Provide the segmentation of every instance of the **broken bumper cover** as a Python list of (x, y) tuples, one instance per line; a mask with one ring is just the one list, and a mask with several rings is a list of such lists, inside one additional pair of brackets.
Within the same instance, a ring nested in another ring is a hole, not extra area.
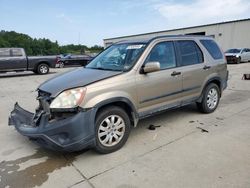
[(21, 134), (28, 137), (36, 142), (40, 145), (47, 148), (60, 151), (68, 151), (66, 152), (78, 151), (86, 148), (93, 147), (95, 144), (94, 133), (95, 135), (94, 126), (94, 118), (95, 110), (91, 109), (87, 111), (82, 111), (64, 119), (49, 121), (48, 115), (45, 113), (41, 115), (38, 125), (35, 125), (33, 120), (34, 114), (23, 109), (16, 102), (14, 109), (11, 113), (9, 119), (9, 125), (14, 125), (17, 131)]

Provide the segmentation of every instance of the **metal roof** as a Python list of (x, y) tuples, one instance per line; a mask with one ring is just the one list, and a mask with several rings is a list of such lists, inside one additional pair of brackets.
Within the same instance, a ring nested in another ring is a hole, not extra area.
[(132, 43), (142, 43), (146, 44), (149, 43), (154, 40), (162, 38), (184, 38), (182, 39), (191, 38), (211, 38), (211, 36), (207, 36), (191, 35), (161, 35), (163, 36), (149, 37), (149, 36), (142, 39), (129, 39), (120, 41), (114, 44)]
[(103, 39), (104, 41), (106, 40), (121, 39), (127, 37), (133, 37), (145, 35), (154, 34), (158, 34), (164, 32), (176, 31), (185, 29), (189, 29), (203, 27), (217, 25), (224, 24), (233, 23), (237, 22), (250, 21), (250, 18), (246, 18), (246, 19), (235, 20), (231, 21), (219, 22), (217, 23), (207, 24), (196, 26), (187, 27), (175, 29), (165, 30), (155, 32), (141, 33), (142, 34), (128, 35), (119, 37), (109, 38)]

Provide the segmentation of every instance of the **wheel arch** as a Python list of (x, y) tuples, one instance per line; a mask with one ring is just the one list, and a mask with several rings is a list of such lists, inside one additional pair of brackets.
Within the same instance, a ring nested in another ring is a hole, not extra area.
[(50, 68), (51, 68), (51, 64), (47, 61), (42, 60), (42, 61), (37, 62), (36, 66), (35, 67), (35, 71), (37, 69), (39, 65), (44, 64), (48, 65), (49, 67)]
[(223, 90), (222, 85), (222, 79), (219, 77), (214, 77), (209, 79), (205, 82), (205, 83), (202, 89), (201, 95), (200, 96), (197, 101), (197, 102), (201, 102), (202, 100), (204, 91), (209, 84), (213, 83), (217, 85), (219, 87), (220, 91), (220, 96), (221, 98), (222, 90)]
[(128, 99), (124, 97), (117, 97), (113, 98), (107, 99), (95, 105), (96, 110), (95, 114), (95, 118), (94, 118), (95, 120), (98, 114), (102, 109), (107, 107), (110, 106), (116, 106), (120, 107), (125, 110), (125, 111), (128, 115), (130, 119), (131, 123), (134, 127), (137, 125), (139, 119), (138, 116), (136, 109), (132, 102)]

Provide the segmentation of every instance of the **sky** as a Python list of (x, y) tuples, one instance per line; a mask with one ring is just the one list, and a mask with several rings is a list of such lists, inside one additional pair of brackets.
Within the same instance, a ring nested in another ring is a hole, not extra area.
[(177, 1), (169, 0), (0, 0), (0, 30), (13, 31), (27, 34), (34, 38), (47, 38), (53, 41), (57, 40), (60, 45), (73, 44), (81, 44), (89, 46), (98, 45), (103, 45), (103, 39), (135, 34), (186, 27), (219, 22), (250, 18), (250, 0), (192, 0), (181, 0)]

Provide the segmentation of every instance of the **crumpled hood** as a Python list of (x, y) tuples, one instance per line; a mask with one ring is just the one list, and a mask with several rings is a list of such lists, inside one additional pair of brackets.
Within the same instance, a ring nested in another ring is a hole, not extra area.
[(97, 81), (121, 74), (123, 72), (114, 71), (110, 71), (94, 69), (80, 68), (73, 70), (57, 76), (48, 80), (40, 85), (37, 89), (47, 92), (51, 94), (51, 97), (55, 97), (60, 93), (65, 90), (77, 87), (80, 87), (85, 86)]

